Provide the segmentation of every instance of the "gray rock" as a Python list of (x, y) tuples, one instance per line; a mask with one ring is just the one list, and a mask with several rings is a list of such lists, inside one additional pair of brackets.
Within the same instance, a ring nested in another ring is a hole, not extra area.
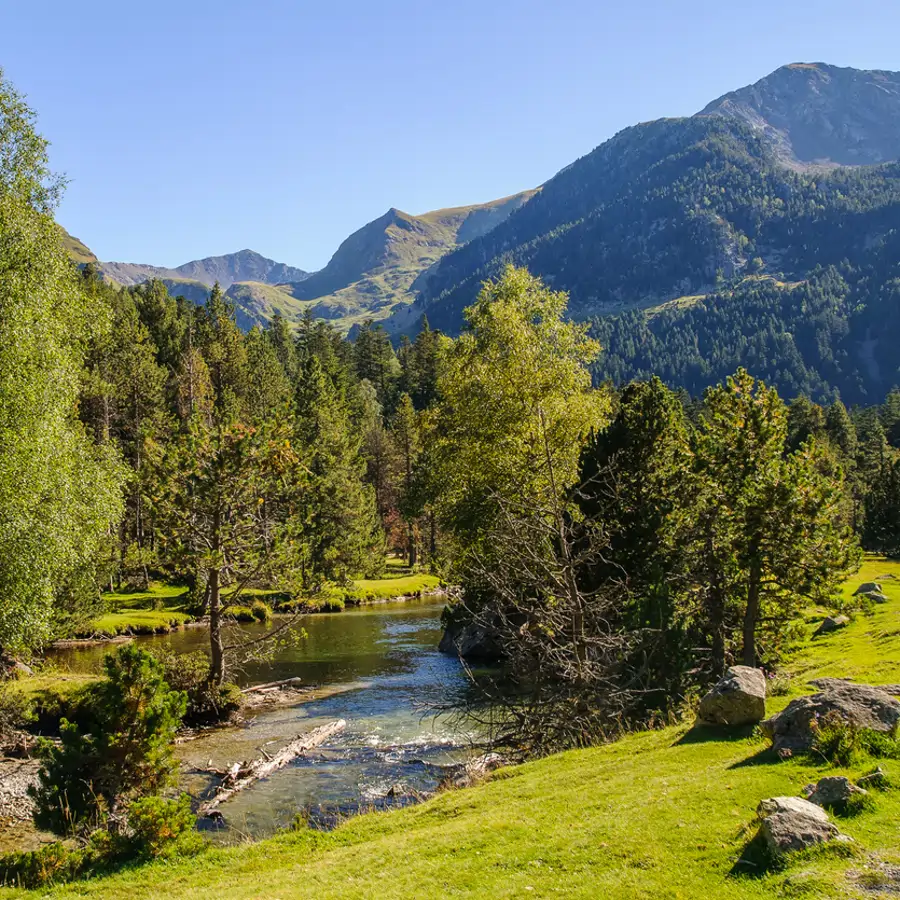
[(780, 796), (762, 800), (757, 808), (757, 813), (760, 818), (764, 819), (769, 816), (779, 814), (792, 814), (808, 816), (823, 822), (828, 822), (829, 818), (826, 812), (819, 806), (813, 804), (808, 800), (791, 796)]
[(858, 726), (882, 732), (890, 732), (900, 721), (900, 703), (882, 690), (868, 685), (858, 684), (838, 679), (818, 679), (815, 684), (821, 688), (819, 693), (793, 700), (783, 711), (761, 723), (762, 731), (772, 740), (774, 749), (803, 750), (809, 748), (814, 740), (810, 723), (832, 712), (837, 713), (841, 718)]
[(853, 596), (857, 596), (862, 594), (877, 593), (883, 593), (883, 589), (880, 583), (874, 582), (867, 582), (860, 585), (854, 592)]
[(820, 807), (842, 809), (847, 803), (854, 795), (866, 795), (867, 791), (855, 785), (847, 778), (843, 776), (828, 776), (821, 779), (814, 786), (812, 791), (808, 796), (808, 801)]
[(850, 619), (845, 614), (832, 617), (826, 617), (815, 632), (813, 636), (817, 636), (834, 632), (845, 627), (850, 623)]
[(770, 852), (776, 858), (840, 838), (845, 839), (834, 824), (829, 821), (798, 812), (781, 812), (766, 816), (762, 822), (761, 833)]
[(765, 677), (761, 670), (745, 666), (733, 666), (728, 669), (725, 675), (701, 700), (698, 715), (702, 721), (713, 724), (726, 725), (740, 725), (760, 722), (765, 717), (766, 686)]
[(446, 627), (442, 635), (438, 648), (440, 652), (463, 658), (470, 661), (492, 663), (500, 660), (501, 654), (494, 635), (487, 627), (477, 622), (461, 623), (450, 622)]
[(868, 788), (885, 789), (888, 785), (887, 775), (879, 765), (874, 771), (862, 776), (858, 780), (858, 785), (862, 787)]

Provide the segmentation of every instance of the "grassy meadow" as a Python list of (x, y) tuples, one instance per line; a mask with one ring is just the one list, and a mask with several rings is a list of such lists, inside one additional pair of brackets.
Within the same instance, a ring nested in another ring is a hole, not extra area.
[[(879, 896), (884, 864), (900, 864), (900, 791), (876, 794), (875, 807), (838, 823), (855, 841), (847, 856), (826, 852), (798, 858), (784, 870), (766, 873), (735, 871), (735, 864), (755, 828), (755, 808), (761, 799), (775, 795), (798, 795), (804, 785), (825, 775), (843, 773), (802, 754), (782, 762), (746, 729), (730, 732), (684, 725), (634, 734), (606, 746), (568, 752), (500, 771), (481, 786), (446, 793), (411, 809), (356, 817), (329, 834), (301, 830), (248, 846), (210, 850), (198, 858), (137, 868), (103, 879), (77, 883), (40, 894), (49, 897), (91, 897), (134, 900), (157, 897), (232, 900), (307, 898), (512, 898), (543, 897), (677, 900), (748, 898)], [(820, 675), (847, 675), (876, 684), (900, 681), (900, 564), (871, 557), (846, 587), (848, 597), (861, 581), (880, 579), (890, 600), (868, 614), (856, 613), (846, 630), (821, 638), (810, 638), (822, 615), (812, 612), (804, 624), (808, 637), (790, 666), (787, 692), (769, 700), (770, 713), (784, 707), (791, 696), (812, 691), (807, 681)], [(891, 779), (900, 783), (900, 761), (879, 761)], [(1, 900), (38, 895), (0, 890)], [(845, 773), (859, 776), (871, 763)]]

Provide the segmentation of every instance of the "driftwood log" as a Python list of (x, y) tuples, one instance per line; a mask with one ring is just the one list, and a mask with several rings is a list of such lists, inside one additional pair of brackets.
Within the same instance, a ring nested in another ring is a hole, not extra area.
[(263, 693), (284, 688), (298, 688), (303, 684), (302, 679), (297, 677), (271, 682), (244, 688), (241, 692), (242, 694), (259, 693)]
[(225, 774), (213, 797), (201, 805), (198, 813), (201, 817), (208, 816), (221, 804), (262, 778), (267, 777), (304, 753), (323, 743), (346, 727), (346, 721), (341, 719), (319, 727), (300, 735), (275, 754), (263, 756), (248, 763), (235, 763)]

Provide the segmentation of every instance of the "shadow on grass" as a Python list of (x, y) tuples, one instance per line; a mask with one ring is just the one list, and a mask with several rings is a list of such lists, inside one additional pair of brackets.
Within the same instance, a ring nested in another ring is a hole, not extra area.
[(763, 746), (756, 753), (732, 764), (727, 768), (731, 770), (749, 767), (774, 765), (782, 761), (775, 750), (770, 746)]
[(719, 742), (745, 740), (751, 736), (754, 730), (755, 725), (733, 726), (714, 726), (698, 722), (687, 732), (675, 742), (675, 746), (712, 742)]
[(757, 830), (755, 834), (746, 844), (740, 855), (729, 872), (730, 877), (753, 878), (762, 878), (777, 868), (774, 860), (769, 850), (761, 830)]

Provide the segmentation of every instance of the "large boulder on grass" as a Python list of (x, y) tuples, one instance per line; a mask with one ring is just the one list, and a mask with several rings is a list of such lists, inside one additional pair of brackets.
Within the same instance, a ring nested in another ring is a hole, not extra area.
[(775, 750), (806, 750), (812, 745), (814, 737), (813, 724), (830, 713), (835, 713), (843, 720), (859, 727), (887, 733), (900, 723), (900, 703), (883, 690), (865, 684), (857, 684), (839, 679), (824, 678), (816, 680), (816, 686), (820, 687), (820, 693), (795, 699), (781, 712), (761, 723), (762, 730), (771, 740)]
[(765, 716), (766, 686), (765, 676), (761, 670), (745, 666), (733, 666), (727, 670), (725, 675), (701, 700), (698, 715), (701, 721), (711, 724), (731, 726), (759, 723)]
[(757, 813), (762, 819), (761, 834), (770, 853), (777, 858), (837, 839), (848, 840), (829, 819), (827, 813), (820, 807), (803, 799), (792, 797), (775, 797), (761, 802)]
[(813, 636), (818, 636), (835, 632), (845, 627), (850, 623), (850, 619), (845, 615), (839, 615), (826, 617), (821, 623)]
[(853, 596), (856, 596), (864, 594), (883, 594), (883, 589), (881, 584), (874, 582), (867, 582), (860, 585), (854, 592)]

